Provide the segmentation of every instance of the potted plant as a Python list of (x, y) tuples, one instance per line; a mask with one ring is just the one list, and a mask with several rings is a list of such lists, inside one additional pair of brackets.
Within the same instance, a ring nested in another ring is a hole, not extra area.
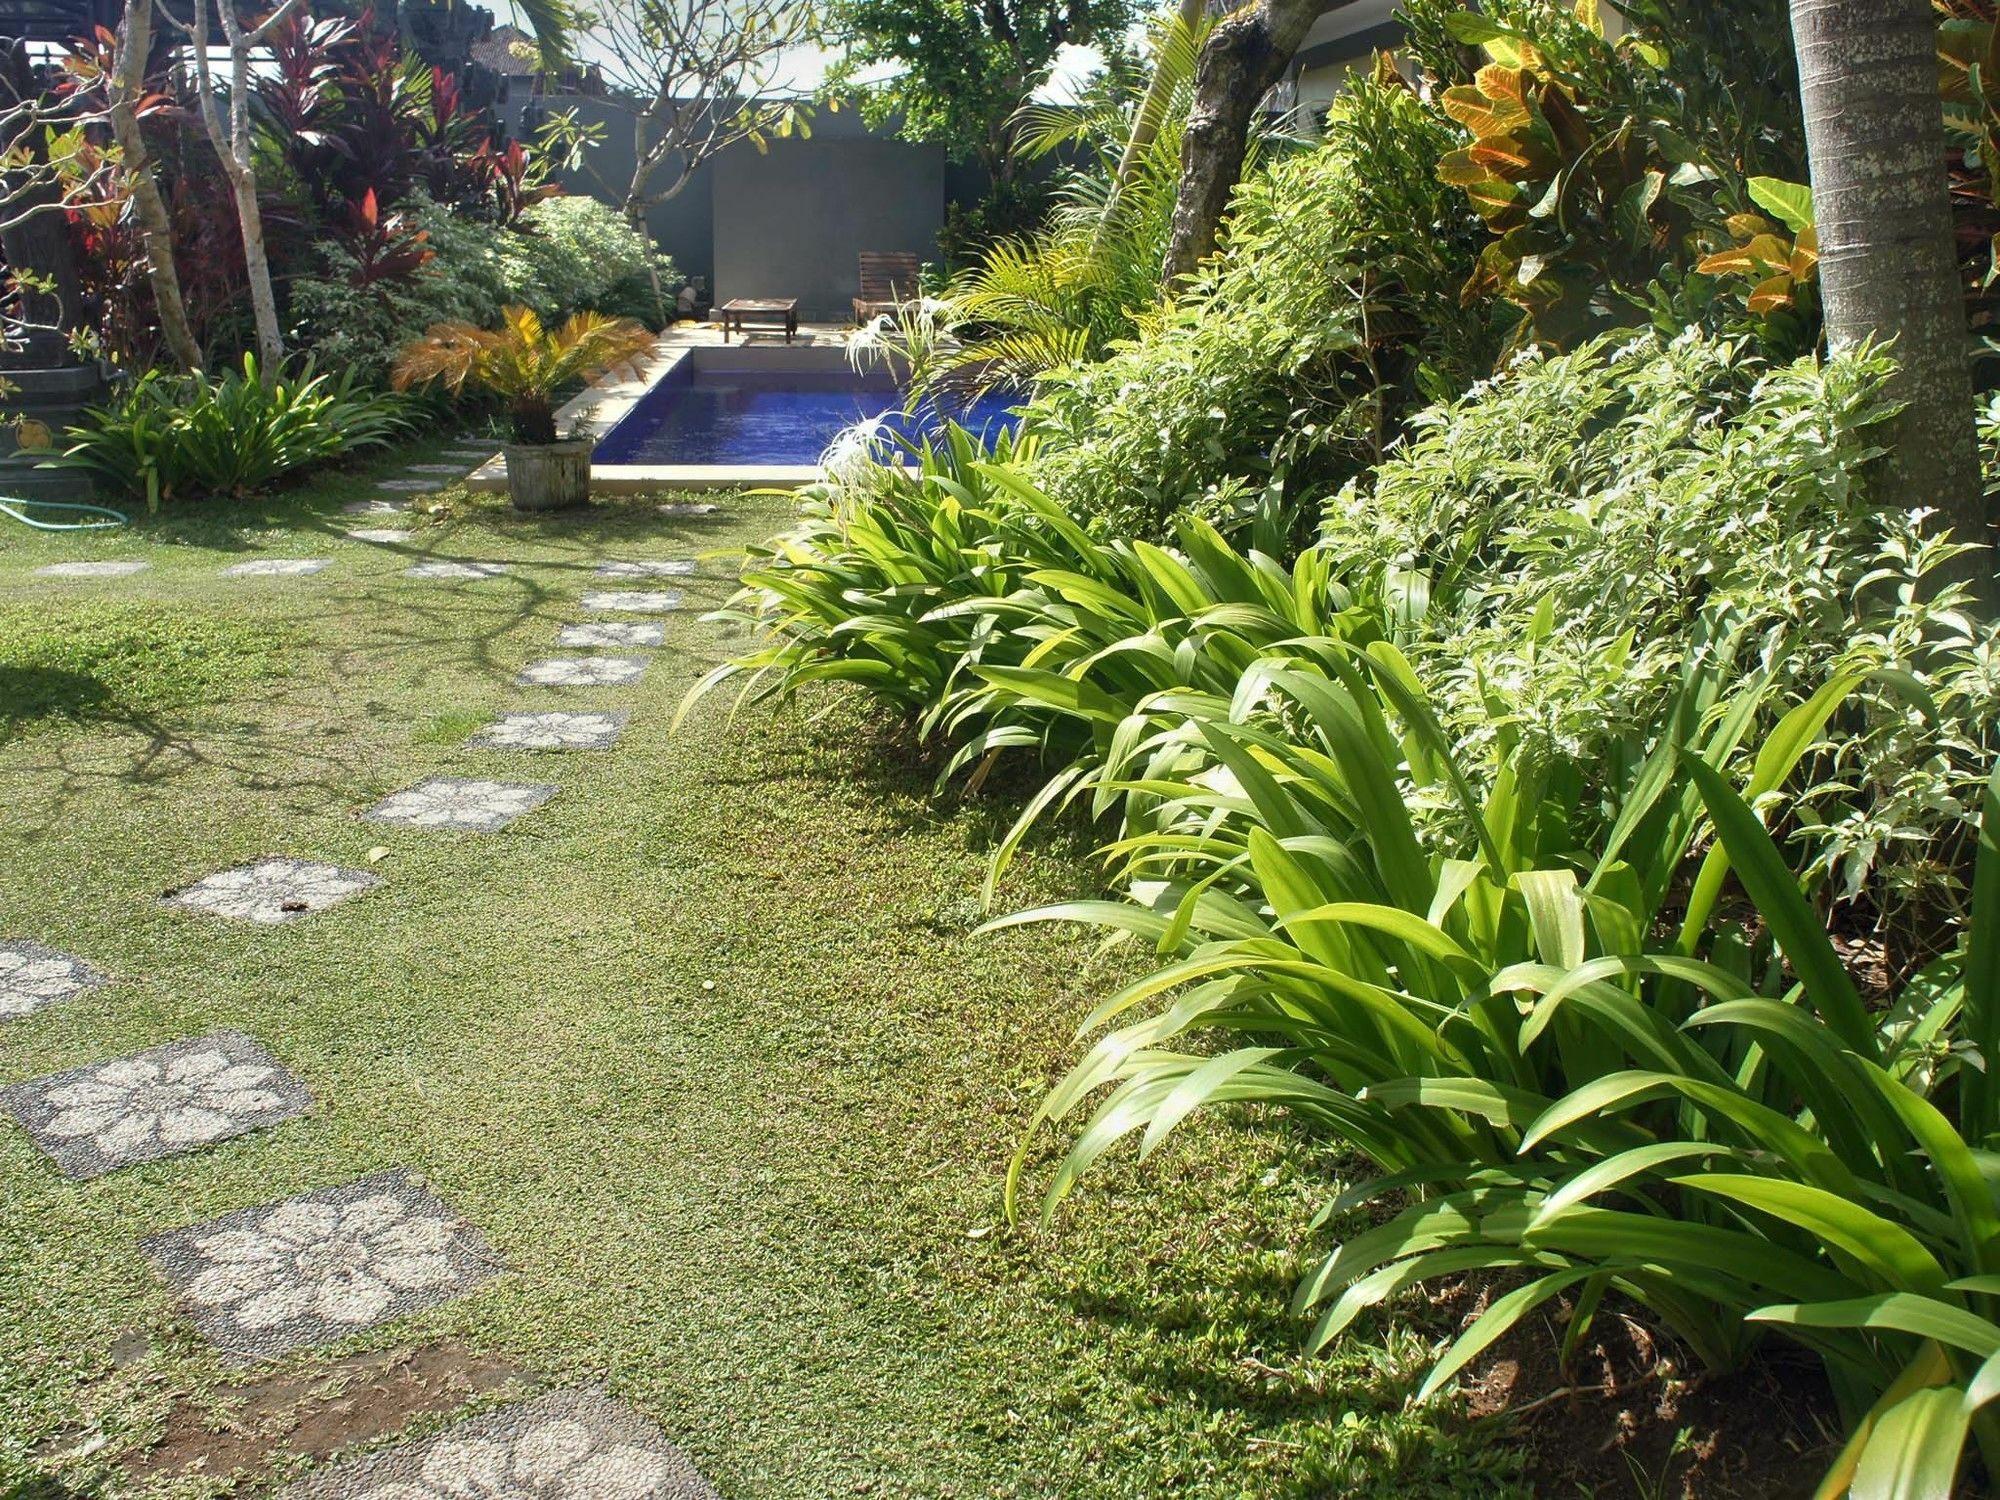
[(514, 442), (503, 445), (511, 498), (517, 510), (544, 511), (587, 503), (592, 439), (560, 440), (556, 423), (556, 400), (569, 386), (589, 382), (610, 371), (634, 367), (652, 348), (656, 336), (635, 320), (582, 311), (554, 330), (547, 329), (531, 308), (513, 305), (504, 310), (501, 327), (494, 331), (463, 322), (438, 323), (401, 351), (391, 376), (397, 390), (440, 380), (456, 394), (468, 385), (492, 392), (507, 404)]

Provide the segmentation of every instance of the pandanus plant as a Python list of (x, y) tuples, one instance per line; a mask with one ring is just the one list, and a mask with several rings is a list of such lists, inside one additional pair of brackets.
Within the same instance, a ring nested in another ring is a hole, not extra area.
[(456, 394), (469, 385), (490, 391), (506, 403), (516, 441), (528, 445), (554, 444), (558, 438), (555, 413), (557, 398), (568, 388), (614, 371), (629, 370), (652, 349), (655, 336), (637, 321), (581, 311), (552, 331), (525, 305), (505, 308), (500, 328), (488, 330), (465, 322), (438, 322), (400, 352), (391, 377), (399, 391), (438, 380)]

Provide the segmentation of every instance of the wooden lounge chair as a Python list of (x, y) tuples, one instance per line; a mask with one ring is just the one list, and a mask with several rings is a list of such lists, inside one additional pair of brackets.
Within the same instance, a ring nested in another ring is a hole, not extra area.
[(882, 314), (893, 314), (918, 296), (919, 258), (911, 252), (862, 252), (859, 257), (861, 294), (853, 299), (853, 310), (856, 321), (864, 324)]

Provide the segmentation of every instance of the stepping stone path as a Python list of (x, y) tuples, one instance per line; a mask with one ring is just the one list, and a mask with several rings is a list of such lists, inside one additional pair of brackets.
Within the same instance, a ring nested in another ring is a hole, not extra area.
[[(223, 1351), (244, 1359), (271, 1358), (378, 1326), (464, 1294), (503, 1270), (481, 1234), (401, 1167), (153, 1235), (140, 1242), (192, 1324)], [(717, 1492), (657, 1426), (595, 1388), (560, 1390), (463, 1421), (437, 1434), (327, 1468), (284, 1491), (283, 1500), (556, 1500), (720, 1500)], [(0, 1106), (67, 1178), (88, 1179), (140, 1163), (181, 1156), (301, 1115), (313, 1107), (313, 1093), (250, 1035), (223, 1029), (0, 1088)], [(162, 897), (167, 905), (262, 925), (290, 923), (383, 883), (374, 873), (275, 854), (206, 877)], [(558, 794), (558, 785), (437, 776), (390, 795), (362, 815), (370, 821), (427, 829), (496, 832)], [(0, 942), (0, 1022), (25, 1016), (109, 981), (86, 961), (23, 938)], [(630, 712), (541, 709), (505, 713), (467, 740), (467, 749), (557, 751), (611, 749), (621, 736)], [(520, 686), (600, 686), (638, 681), (651, 661), (647, 655), (586, 655), (535, 660), (515, 678)], [(561, 647), (659, 647), (666, 642), (661, 623), (611, 619), (564, 624), (557, 635)], [(640, 615), (681, 609), (680, 592), (615, 589), (584, 593), (582, 609)], [(695, 576), (693, 560), (606, 560), (595, 567), (599, 578), (633, 580)], [(309, 576), (333, 565), (325, 558), (251, 558), (221, 569), (229, 577)], [(467, 580), (507, 575), (507, 564), (442, 559), (414, 563), (405, 577)], [(114, 577), (143, 571), (145, 561), (60, 563), (37, 570), (53, 576)], [(408, 529), (354, 529), (344, 534), (357, 542), (394, 545), (411, 541)], [(481, 463), (496, 457), (496, 444), (473, 437), (445, 456)], [(379, 498), (343, 505), (348, 515), (403, 514), (404, 504)], [(712, 515), (714, 503), (661, 504), (662, 515)], [(379, 490), (433, 490), (429, 478), (380, 480)], [(410, 475), (460, 475), (463, 464), (413, 464)]]
[(467, 743), (469, 748), (555, 750), (611, 748), (629, 719), (629, 712), (582, 712), (544, 711), (507, 714), (474, 735)]
[(11, 1114), (68, 1178), (93, 1178), (128, 1165), (180, 1155), (302, 1114), (312, 1103), (308, 1090), (250, 1037), (239, 1031), (220, 1031), (204, 1037), (168, 1043), (125, 1058), (84, 1066), (0, 1090), (0, 1108)]
[(407, 513), (407, 502), (403, 502), (375, 499), (354, 501), (345, 503), (340, 507), (342, 513), (349, 515), (399, 515)]
[(303, 1346), (335, 1340), (457, 1297), (502, 1269), (482, 1237), (406, 1170), (395, 1169), (150, 1237), (140, 1243), (198, 1329), (222, 1350), (246, 1358), (273, 1358)]
[(18, 1018), (72, 998), (93, 987), (107, 983), (106, 978), (85, 961), (30, 940), (0, 941), (0, 1021)]
[(151, 565), (143, 561), (82, 561), (52, 564), (35, 569), (35, 573), (42, 576), (87, 578), (128, 576), (145, 570)]
[(657, 623), (638, 621), (606, 620), (571, 624), (559, 628), (556, 644), (563, 647), (655, 647), (664, 644), (664, 627)]
[(433, 1436), (334, 1466), (283, 1491), (279, 1500), (582, 1500), (719, 1500), (718, 1492), (659, 1428), (599, 1391), (571, 1389), (552, 1392), (525, 1403), (495, 1410), (459, 1423)]
[(662, 561), (603, 561), (598, 564), (595, 570), (597, 576), (615, 578), (636, 578), (693, 576), (697, 570), (697, 564), (690, 560), (666, 560)]
[(251, 865), (216, 873), (165, 897), (167, 904), (265, 925), (275, 925), (317, 912), (381, 883), (378, 876), (333, 865), (273, 855)]
[(387, 797), (363, 815), (372, 821), (430, 829), (495, 832), (555, 796), (561, 788), (552, 784), (528, 784), (450, 777), (433, 777)]
[(507, 564), (483, 562), (433, 561), (414, 565), (403, 572), (406, 577), (433, 579), (479, 579), (503, 576), (510, 571)]
[(657, 613), (675, 611), (682, 607), (683, 595), (677, 591), (605, 590), (584, 593), (579, 602), (583, 608), (597, 611), (635, 613)]
[(414, 475), (462, 475), (465, 471), (464, 466), (459, 464), (414, 464), (407, 467), (407, 472)]
[(642, 677), (650, 658), (627, 656), (595, 656), (568, 658), (547, 658), (528, 664), (516, 678), (517, 686), (599, 686), (633, 682)]
[(314, 574), (330, 566), (332, 559), (257, 559), (231, 565), (221, 570), (221, 576), (298, 576)]

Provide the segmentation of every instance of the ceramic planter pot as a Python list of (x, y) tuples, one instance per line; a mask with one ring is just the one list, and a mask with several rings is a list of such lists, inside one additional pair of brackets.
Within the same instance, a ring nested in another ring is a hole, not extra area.
[(590, 490), (590, 462), (594, 441), (586, 439), (543, 444), (504, 444), (511, 504), (518, 510), (534, 512), (572, 508), (587, 504)]

